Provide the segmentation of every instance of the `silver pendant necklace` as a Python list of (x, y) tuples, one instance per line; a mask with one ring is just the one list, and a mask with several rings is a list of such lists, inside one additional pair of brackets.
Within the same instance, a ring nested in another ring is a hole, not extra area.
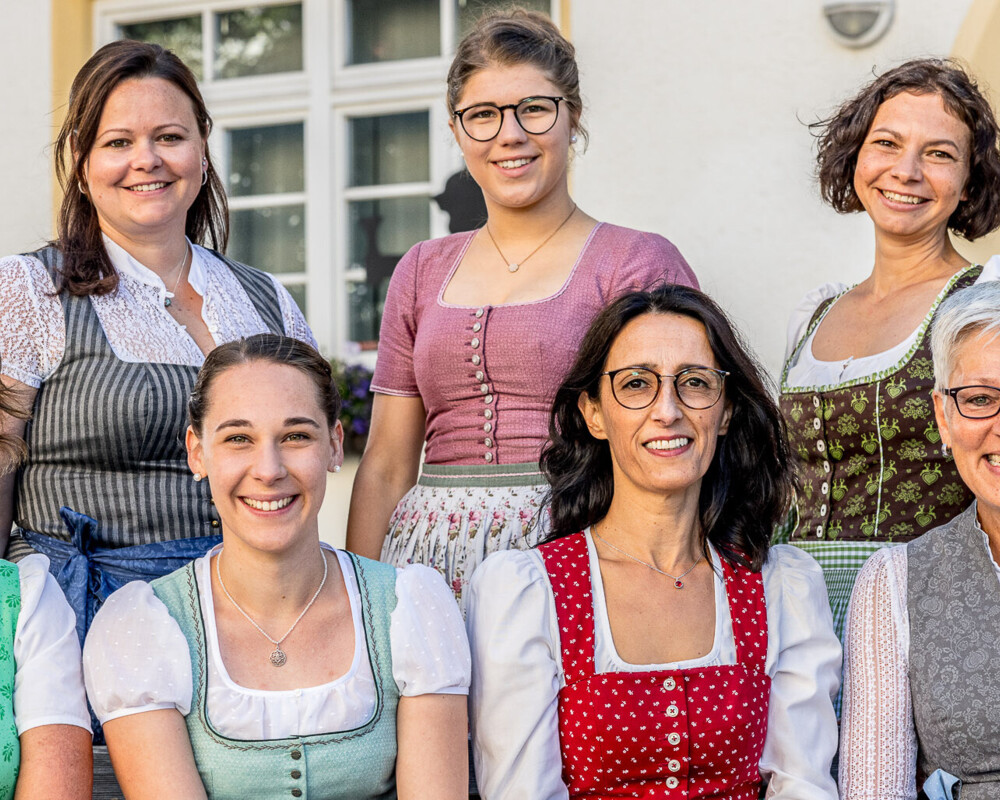
[(514, 262), (507, 259), (500, 249), (490, 229), (488, 220), (485, 227), (489, 238), (503, 261), (508, 264), (508, 271), (515, 274), (523, 264), (543, 247), (566, 225), (573, 216), (577, 210), (577, 206), (574, 202), (572, 209), (569, 214), (552, 233), (547, 236), (544, 240), (519, 262)]
[(241, 607), (229, 592), (224, 583), (221, 574), (221, 562), (222, 550), (220, 550), (216, 562), (218, 581), (225, 595), (239, 612), (251, 623), (256, 630), (275, 646), (269, 657), (270, 663), (275, 667), (282, 667), (287, 662), (287, 655), (281, 648), (281, 644), (292, 632), (320, 595), (328, 576), (328, 563), (325, 553), (321, 553), (324, 565), (323, 577), (319, 586), (312, 598), (286, 632), (280, 639), (274, 639)]
[[(189, 250), (186, 242), (185, 244), (185, 250), (181, 260), (176, 269), (178, 270), (177, 277), (170, 295), (175, 295), (181, 277), (184, 271), (184, 266), (188, 258)], [(164, 307), (169, 308), (172, 304), (172, 298), (169, 296), (164, 296)]]
[(592, 527), (591, 533), (608, 547), (631, 560), (648, 568), (653, 571), (671, 579), (675, 588), (680, 589), (684, 588), (683, 578), (696, 568), (703, 558), (699, 557), (689, 569), (677, 576), (668, 573), (647, 562), (636, 557), (609, 542), (597, 533), (596, 529)]

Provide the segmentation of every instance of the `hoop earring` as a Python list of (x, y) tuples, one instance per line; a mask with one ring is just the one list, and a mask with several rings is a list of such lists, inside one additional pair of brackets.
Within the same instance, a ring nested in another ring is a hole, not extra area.
[(947, 458), (949, 455), (949, 447), (946, 443), (942, 442), (941, 447), (941, 453), (944, 458)]
[(81, 180), (78, 180), (78, 187), (80, 192), (83, 196), (87, 196), (87, 192)]

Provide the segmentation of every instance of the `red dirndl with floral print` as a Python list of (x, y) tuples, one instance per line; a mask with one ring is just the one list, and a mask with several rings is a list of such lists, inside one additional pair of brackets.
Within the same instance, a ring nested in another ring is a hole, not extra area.
[(770, 679), (766, 674), (767, 622), (762, 575), (722, 562), (737, 654), (737, 665), (660, 671), (596, 674), (593, 598), (587, 543), (582, 532), (539, 546), (555, 599), (560, 634), (561, 654), (566, 684), (559, 694), (559, 726), (564, 778), (571, 798), (725, 798), (729, 800), (757, 800), (761, 783), (759, 766), (767, 731)]

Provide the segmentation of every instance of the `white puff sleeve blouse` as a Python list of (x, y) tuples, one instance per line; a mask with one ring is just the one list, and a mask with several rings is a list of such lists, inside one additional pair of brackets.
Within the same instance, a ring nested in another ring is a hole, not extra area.
[[(205, 357), (195, 342), (167, 311), (163, 299), (174, 296), (161, 278), (104, 235), (105, 249), (120, 279), (116, 293), (89, 297), (112, 351), (120, 360), (131, 363), (152, 362), (201, 367)], [(62, 305), (47, 269), (35, 257), (19, 255), (0, 258), (0, 368), (3, 374), (36, 389), (41, 386), (61, 363), (65, 350), (65, 319)], [(202, 318), (216, 345), (269, 330), (232, 270), (210, 250), (191, 244), (192, 258), (187, 280), (202, 299)], [(285, 287), (272, 275), (285, 334), (318, 347), (305, 319)]]
[[(229, 738), (247, 740), (276, 739), (352, 729), (365, 723), (375, 710), (376, 689), (365, 643), (359, 588), (348, 554), (336, 551), (351, 605), (355, 634), (355, 654), (348, 672), (329, 683), (295, 690), (269, 691), (241, 687), (229, 677), (220, 654), (211, 587), (210, 557), (219, 550), (215, 548), (194, 563), (208, 645), (207, 710), (214, 727)], [(187, 715), (193, 702), (189, 645), (175, 620), (145, 582), (131, 582), (110, 596), (95, 618), (84, 646), (84, 667), (88, 696), (100, 722), (151, 710), (173, 708)], [(433, 694), (467, 694), (470, 681), (470, 656), (460, 613), (449, 589), (437, 572), (420, 564), (397, 570), (396, 586), (397, 604), (389, 622), (393, 676), (402, 696)]]
[(19, 735), (30, 729), (44, 725), (69, 724), (91, 731), (90, 718), (86, 703), (75, 616), (58, 584), (49, 572), (49, 561), (43, 554), (31, 554), (17, 564), (21, 597), (21, 604), (16, 626), (13, 650), (16, 667), (13, 698), (15, 721)]
[[(467, 621), (475, 675), (470, 700), (477, 779), (482, 796), (488, 800), (531, 797), (535, 800), (566, 800), (569, 793), (561, 777), (562, 764), (558, 730), (558, 694), (564, 685), (555, 604), (542, 558), (537, 551), (507, 551), (489, 556), (472, 578)], [(812, 557), (797, 548), (781, 545), (773, 547), (762, 572), (768, 621), (768, 647), (765, 669), (772, 682), (767, 737), (759, 768), (770, 783), (767, 797), (800, 800), (835, 800), (838, 791), (828, 769), (837, 747), (837, 725), (832, 702), (840, 686), (841, 648), (834, 631), (822, 572)], [(598, 673), (683, 669), (736, 664), (736, 650), (719, 555), (710, 547), (715, 571), (715, 635), (712, 650), (702, 658), (668, 664), (642, 665), (627, 663), (615, 652), (597, 555), (589, 530), (587, 536), (595, 611), (595, 663)]]

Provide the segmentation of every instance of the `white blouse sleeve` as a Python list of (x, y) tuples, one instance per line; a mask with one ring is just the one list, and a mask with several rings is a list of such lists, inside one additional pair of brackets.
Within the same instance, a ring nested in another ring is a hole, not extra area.
[(822, 302), (843, 292), (849, 287), (845, 283), (831, 282), (822, 285), (806, 293), (796, 306), (791, 313), (787, 330), (786, 338), (785, 363), (790, 358), (795, 348), (806, 333), (810, 321), (816, 310)]
[(558, 694), (562, 681), (561, 661), (554, 599), (538, 552), (506, 551), (489, 556), (471, 579), (467, 623), (472, 653), (474, 678), (470, 698), (476, 776), (484, 800), (515, 800), (529, 797), (533, 800), (568, 800), (568, 790), (561, 777), (562, 767), (558, 728)]
[(192, 676), (188, 644), (179, 626), (147, 583), (135, 580), (113, 593), (95, 616), (84, 645), (83, 662), (87, 693), (95, 713), (102, 724), (119, 717), (159, 709), (174, 708), (186, 715), (190, 710), (192, 698)]
[(471, 662), (468, 643), (461, 615), (453, 594), (438, 571), (426, 566), (414, 564), (397, 571), (396, 588), (397, 604), (390, 618), (390, 634), (393, 674), (401, 695), (412, 696), (427, 694), (468, 694), (471, 677)]
[(75, 626), (75, 616), (62, 591), (48, 570), (49, 560), (41, 554), (32, 554), (18, 563), (21, 604), (16, 626), (13, 650), (16, 667), (13, 700), (15, 720), (19, 735), (30, 729), (44, 725), (67, 724), (91, 730), (80, 660), (80, 649)]
[(310, 345), (318, 350), (319, 346), (302, 312), (288, 291), (275, 276), (270, 275), (278, 297), (285, 335), (299, 340)]
[(982, 282), (1000, 279), (1000, 255), (994, 255), (983, 264), (983, 269), (979, 277), (976, 282), (977, 284)]
[(843, 798), (854, 800), (912, 800), (917, 797), (916, 778), (917, 745), (908, 675), (909, 630), (906, 609), (907, 552), (904, 545), (877, 550), (860, 571), (850, 600), (845, 637), (846, 656), (845, 661), (840, 766), (840, 786)]
[(771, 549), (765, 571), (765, 592), (772, 595), (781, 592), (778, 604), (767, 603), (778, 612), (768, 614), (770, 695), (767, 736), (760, 764), (761, 774), (770, 781), (767, 797), (788, 800), (837, 800), (837, 787), (830, 773), (830, 766), (837, 749), (837, 724), (833, 703), (840, 686), (842, 650), (834, 630), (823, 573), (815, 560), (802, 550), (788, 545), (778, 545)]
[(37, 259), (20, 256), (10, 256), (0, 260), (0, 370), (2, 374), (34, 388), (39, 388), (61, 361), (65, 347), (65, 324), (60, 300), (54, 293), (55, 289), (47, 270)]

